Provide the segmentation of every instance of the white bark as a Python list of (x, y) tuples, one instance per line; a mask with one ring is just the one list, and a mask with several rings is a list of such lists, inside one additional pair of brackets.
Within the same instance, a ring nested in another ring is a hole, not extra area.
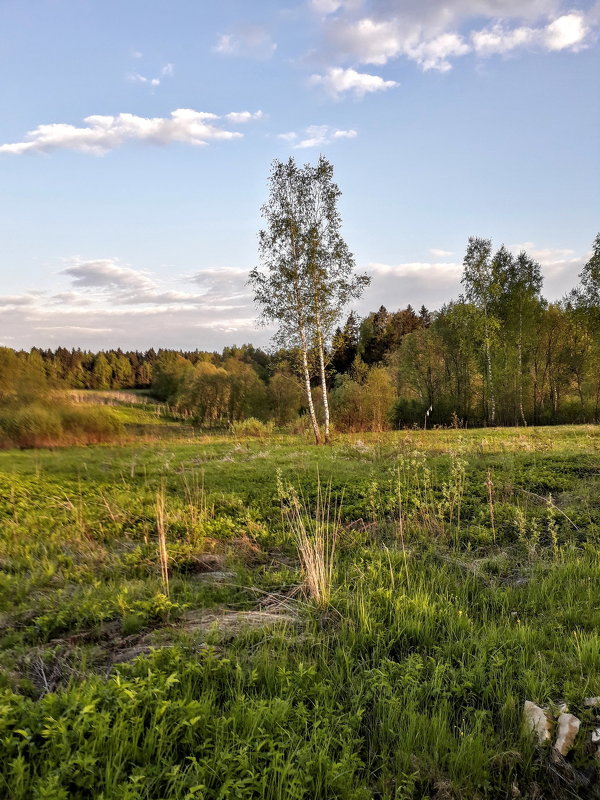
[(329, 443), (330, 439), (330, 413), (328, 399), (328, 394), (326, 380), (326, 375), (323, 337), (321, 328), (319, 315), (317, 314), (316, 322), (317, 330), (317, 338), (319, 357), (320, 376), (322, 391), (322, 400), (324, 411), (324, 435), (325, 443)]
[(321, 435), (315, 411), (312, 395), (310, 381), (310, 373), (308, 361), (308, 352), (305, 328), (301, 324), (300, 330), (303, 370), (308, 406), (316, 444), (321, 444)]

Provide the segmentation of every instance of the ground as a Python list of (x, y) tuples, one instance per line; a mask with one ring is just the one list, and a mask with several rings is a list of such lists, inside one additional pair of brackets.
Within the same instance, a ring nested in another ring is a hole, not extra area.
[[(334, 798), (360, 800), (599, 797), (597, 760), (589, 735), (598, 723), (583, 698), (600, 694), (600, 428), (593, 426), (527, 429), (405, 431), (336, 438), (332, 446), (316, 448), (301, 436), (270, 436), (260, 439), (204, 435), (140, 409), (121, 411), (135, 435), (120, 445), (0, 452), (0, 796), (21, 800), (77, 798), (126, 799)], [(313, 514), (319, 485), (340, 525), (329, 601), (319, 603), (307, 593), (294, 535), (285, 512), (295, 491), (304, 515)], [(562, 701), (583, 721), (574, 752), (559, 763), (522, 728), (525, 699), (555, 710)], [(166, 540), (168, 584), (161, 573), (160, 532)]]

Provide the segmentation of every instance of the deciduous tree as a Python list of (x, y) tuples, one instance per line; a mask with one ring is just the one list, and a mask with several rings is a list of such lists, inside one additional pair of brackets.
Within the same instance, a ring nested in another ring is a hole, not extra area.
[(276, 323), (278, 327), (276, 337), (285, 347), (299, 347), (305, 391), (316, 443), (320, 443), (322, 438), (311, 391), (311, 370), (316, 365), (319, 374), (324, 414), (324, 440), (329, 441), (329, 408), (326, 378), (326, 345), (345, 305), (360, 295), (370, 278), (354, 273), (354, 260), (341, 234), (341, 219), (337, 205), (341, 192), (333, 180), (333, 166), (321, 156), (316, 165), (298, 166), (292, 157), (285, 162), (274, 160), (269, 181), (269, 198), (261, 210), (266, 226), (259, 234), (259, 251), (262, 269), (255, 269), (249, 274), (255, 300), (261, 307), (263, 321)]

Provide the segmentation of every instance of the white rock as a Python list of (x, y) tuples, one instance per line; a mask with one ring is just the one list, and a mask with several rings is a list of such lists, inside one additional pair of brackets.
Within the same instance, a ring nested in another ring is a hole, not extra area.
[(592, 731), (591, 738), (592, 743), (596, 744), (600, 743), (600, 727)]
[(527, 727), (537, 735), (539, 743), (543, 743), (551, 739), (551, 722), (546, 713), (542, 708), (530, 701), (524, 701), (524, 716)]
[(562, 713), (558, 719), (558, 732), (556, 741), (554, 747), (562, 756), (566, 756), (572, 748), (581, 724), (581, 722), (575, 715), (568, 713)]
[(589, 697), (584, 699), (584, 706), (587, 707), (600, 707), (600, 696), (596, 696), (598, 697)]

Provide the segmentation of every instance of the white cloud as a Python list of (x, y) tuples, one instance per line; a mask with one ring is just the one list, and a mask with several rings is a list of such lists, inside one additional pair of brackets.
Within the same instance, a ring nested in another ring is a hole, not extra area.
[(0, 296), (0, 308), (8, 308), (31, 305), (35, 302), (36, 297), (32, 294), (20, 294), (22, 295)]
[(545, 30), (545, 43), (548, 49), (553, 50), (558, 50), (571, 49), (575, 50), (580, 49), (589, 31), (585, 23), (583, 14), (578, 12), (572, 12), (558, 18), (548, 25)]
[(331, 135), (333, 139), (351, 139), (357, 137), (357, 131), (353, 129), (348, 130), (335, 130)]
[(369, 263), (365, 269), (374, 277), (360, 303), (359, 312), (365, 314), (384, 304), (390, 311), (410, 304), (417, 309), (424, 304), (430, 309), (437, 309), (450, 300), (457, 297), (461, 291), (460, 280), (462, 272), (462, 264), (455, 262), (407, 262), (395, 264)]
[(580, 282), (578, 277), (591, 253), (579, 255), (573, 249), (565, 248), (554, 248), (540, 247), (532, 242), (524, 242), (508, 246), (510, 250), (516, 255), (523, 250), (541, 265), (544, 281), (543, 294), (551, 299), (560, 299)]
[(364, 18), (344, 25), (338, 25), (336, 30), (331, 30), (331, 36), (335, 42), (347, 56), (356, 58), (362, 63), (382, 65), (401, 55), (415, 61), (425, 70), (433, 69), (445, 71), (451, 68), (448, 58), (464, 55), (470, 51), (470, 47), (459, 34), (452, 32), (445, 32), (429, 37), (424, 36), (421, 26), (405, 27), (400, 20), (396, 19), (378, 21), (370, 18)]
[(138, 73), (133, 73), (128, 75), (128, 79), (133, 82), (138, 83), (147, 84), (153, 87), (157, 87), (160, 83), (160, 78), (149, 78)]
[(69, 304), (83, 295), (77, 294), (77, 290), (83, 290), (88, 296), (109, 298), (113, 304), (136, 305), (194, 304), (202, 299), (202, 295), (166, 289), (162, 283), (145, 272), (120, 263), (118, 259), (110, 258), (87, 260), (75, 257), (68, 260), (70, 265), (59, 272), (72, 278), (72, 286), (76, 291), (55, 296), (51, 299)]
[[(94, 349), (117, 347), (141, 349), (162, 347), (220, 349), (225, 345), (249, 341), (257, 345), (267, 345), (271, 331), (256, 328), (256, 312), (247, 282), (248, 270), (240, 267), (202, 268), (191, 275), (161, 276), (124, 264), (116, 258), (70, 258), (53, 281), (53, 291), (38, 291), (0, 297), (0, 327), (5, 341), (19, 347), (64, 345)], [(389, 264), (376, 262), (365, 267), (374, 277), (359, 305), (359, 313), (368, 313), (383, 304), (391, 310), (411, 304), (417, 308), (424, 304), (431, 309), (437, 308), (461, 293), (462, 264), (448, 258), (448, 252), (432, 247), (433, 260)], [(589, 254), (579, 255), (570, 248), (548, 248), (524, 241), (509, 248), (516, 253), (524, 249), (542, 264), (545, 279), (544, 294), (551, 300), (558, 299), (578, 283), (578, 275)]]
[(454, 278), (462, 273), (462, 264), (454, 262), (406, 262), (394, 265), (390, 265), (381, 263), (372, 263), (368, 264), (368, 270), (378, 275), (392, 275), (396, 277), (405, 277), (417, 275), (422, 277), (435, 275), (438, 278), (442, 276)]
[(127, 266), (121, 265), (117, 259), (110, 258), (91, 260), (83, 260), (78, 257), (73, 257), (70, 261), (70, 265), (62, 270), (60, 274), (65, 274), (71, 277), (73, 285), (78, 288), (137, 289), (143, 290), (152, 288), (154, 284), (146, 274)]
[(204, 303), (210, 301), (211, 307), (232, 308), (238, 306), (232, 306), (233, 302), (238, 303), (242, 301), (246, 303), (250, 302), (250, 291), (247, 285), (248, 277), (248, 270), (230, 267), (215, 268), (199, 270), (189, 278), (200, 287)]
[(470, 52), (471, 48), (460, 35), (453, 33), (444, 33), (428, 41), (409, 40), (404, 45), (404, 54), (416, 62), (426, 71), (431, 69), (445, 72), (453, 68), (448, 58), (462, 56)]
[(361, 63), (368, 63), (381, 65), (400, 54), (402, 49), (401, 40), (394, 22), (386, 21), (377, 21), (369, 18), (365, 18), (354, 22), (348, 22), (331, 27), (330, 32), (334, 45), (350, 58), (354, 57)]
[[(256, 344), (266, 343), (269, 337), (268, 331), (255, 331), (256, 312), (247, 285), (248, 269), (227, 267), (198, 270), (194, 275), (165, 278), (136, 269), (113, 258), (84, 259), (75, 257), (67, 260), (54, 282), (68, 280), (69, 287), (57, 292), (30, 292), (0, 298), (0, 328), (20, 346), (30, 347), (34, 345), (87, 347), (96, 349), (110, 347), (178, 347), (219, 349), (225, 345), (250, 341)], [(193, 291), (182, 291), (178, 284), (194, 285)]]
[(534, 242), (528, 241), (511, 245), (508, 247), (512, 252), (517, 253), (525, 251), (533, 258), (541, 263), (545, 263), (559, 258), (563, 258), (567, 256), (574, 255), (575, 251), (571, 249), (547, 248), (539, 248)]
[(574, 250), (566, 248), (541, 248), (537, 246), (531, 241), (512, 245), (508, 248), (516, 255), (524, 251), (544, 268), (547, 274), (551, 274), (564, 269), (572, 265), (582, 265), (584, 257), (576, 254)]
[(314, 10), (321, 14), (326, 15), (335, 13), (340, 8), (343, 6), (343, 0), (311, 0), (311, 4)]
[(232, 34), (222, 34), (219, 38), (214, 48), (216, 52), (225, 55), (230, 55), (235, 54), (236, 50), (236, 41)]
[(292, 131), (290, 132), (283, 133), (277, 135), (277, 138), (281, 139), (288, 142), (292, 142), (297, 139), (297, 133)]
[(0, 153), (19, 155), (28, 152), (49, 152), (59, 149), (67, 149), (95, 155), (102, 155), (130, 141), (136, 141), (159, 145), (164, 145), (177, 142), (198, 146), (205, 145), (212, 141), (237, 139), (242, 137), (242, 133), (226, 130), (218, 124), (219, 116), (208, 112), (200, 112), (190, 109), (177, 109), (167, 118), (146, 118), (127, 113), (112, 115), (93, 115), (84, 119), (86, 127), (79, 127), (65, 123), (43, 124), (29, 132), (25, 141), (0, 145)]
[(429, 252), (436, 258), (440, 258), (449, 257), (453, 255), (454, 252), (438, 248), (431, 248)]
[(80, 333), (87, 334), (91, 333), (95, 334), (100, 333), (111, 333), (113, 328), (108, 328), (90, 327), (74, 325), (52, 325), (48, 326), (35, 326), (33, 330), (40, 331), (64, 332), (73, 333)]
[(277, 137), (289, 143), (298, 142), (293, 146), (300, 149), (323, 146), (340, 139), (350, 139), (354, 138), (358, 135), (356, 130), (352, 129), (346, 130), (333, 128), (327, 125), (311, 125), (304, 129), (303, 133), (290, 132), (279, 134)]
[(231, 112), (225, 115), (225, 119), (235, 124), (242, 124), (254, 120), (261, 120), (264, 116), (263, 111), (259, 110), (255, 112), (244, 111), (240, 112)]
[(220, 35), (214, 48), (215, 52), (225, 56), (235, 56), (260, 59), (268, 59), (275, 53), (277, 46), (267, 29), (258, 25), (242, 26), (234, 32)]
[[(482, 57), (533, 46), (539, 52), (582, 49), (591, 37), (596, 19), (593, 11), (574, 10), (560, 14), (558, 0), (535, 0), (525, 3), (514, 0), (455, 0), (451, 3), (437, 0), (371, 0), (362, 4), (359, 10), (340, 7), (335, 17), (322, 20), (326, 43), (322, 55), (331, 60), (382, 65), (393, 59), (404, 57), (416, 62), (424, 70), (449, 71), (454, 59), (473, 51)], [(489, 23), (481, 28), (482, 21)]]
[[(137, 83), (149, 85), (150, 87), (155, 88), (161, 84), (161, 77), (148, 77), (138, 73), (131, 73), (127, 76), (130, 81)], [(169, 63), (162, 67), (160, 74), (163, 77), (172, 77), (174, 74), (175, 64)]]
[(473, 46), (478, 55), (487, 56), (498, 53), (506, 53), (524, 47), (553, 51), (566, 50), (576, 51), (584, 46), (587, 37), (591, 29), (585, 24), (583, 14), (574, 12), (560, 17), (543, 27), (534, 28), (525, 26), (509, 29), (498, 23), (489, 28), (473, 32), (472, 37)]
[(351, 68), (345, 69), (338, 67), (332, 67), (323, 75), (311, 75), (310, 82), (314, 85), (321, 85), (332, 97), (337, 98), (344, 93), (353, 93), (356, 97), (361, 98), (366, 94), (386, 90), (400, 85), (392, 80), (385, 80), (379, 76), (366, 73), (361, 73)]
[(532, 28), (526, 27), (521, 27), (510, 30), (497, 23), (490, 28), (472, 32), (472, 40), (474, 48), (477, 54), (482, 56), (486, 56), (499, 53), (506, 53), (516, 48), (529, 45), (535, 39), (535, 32)]

